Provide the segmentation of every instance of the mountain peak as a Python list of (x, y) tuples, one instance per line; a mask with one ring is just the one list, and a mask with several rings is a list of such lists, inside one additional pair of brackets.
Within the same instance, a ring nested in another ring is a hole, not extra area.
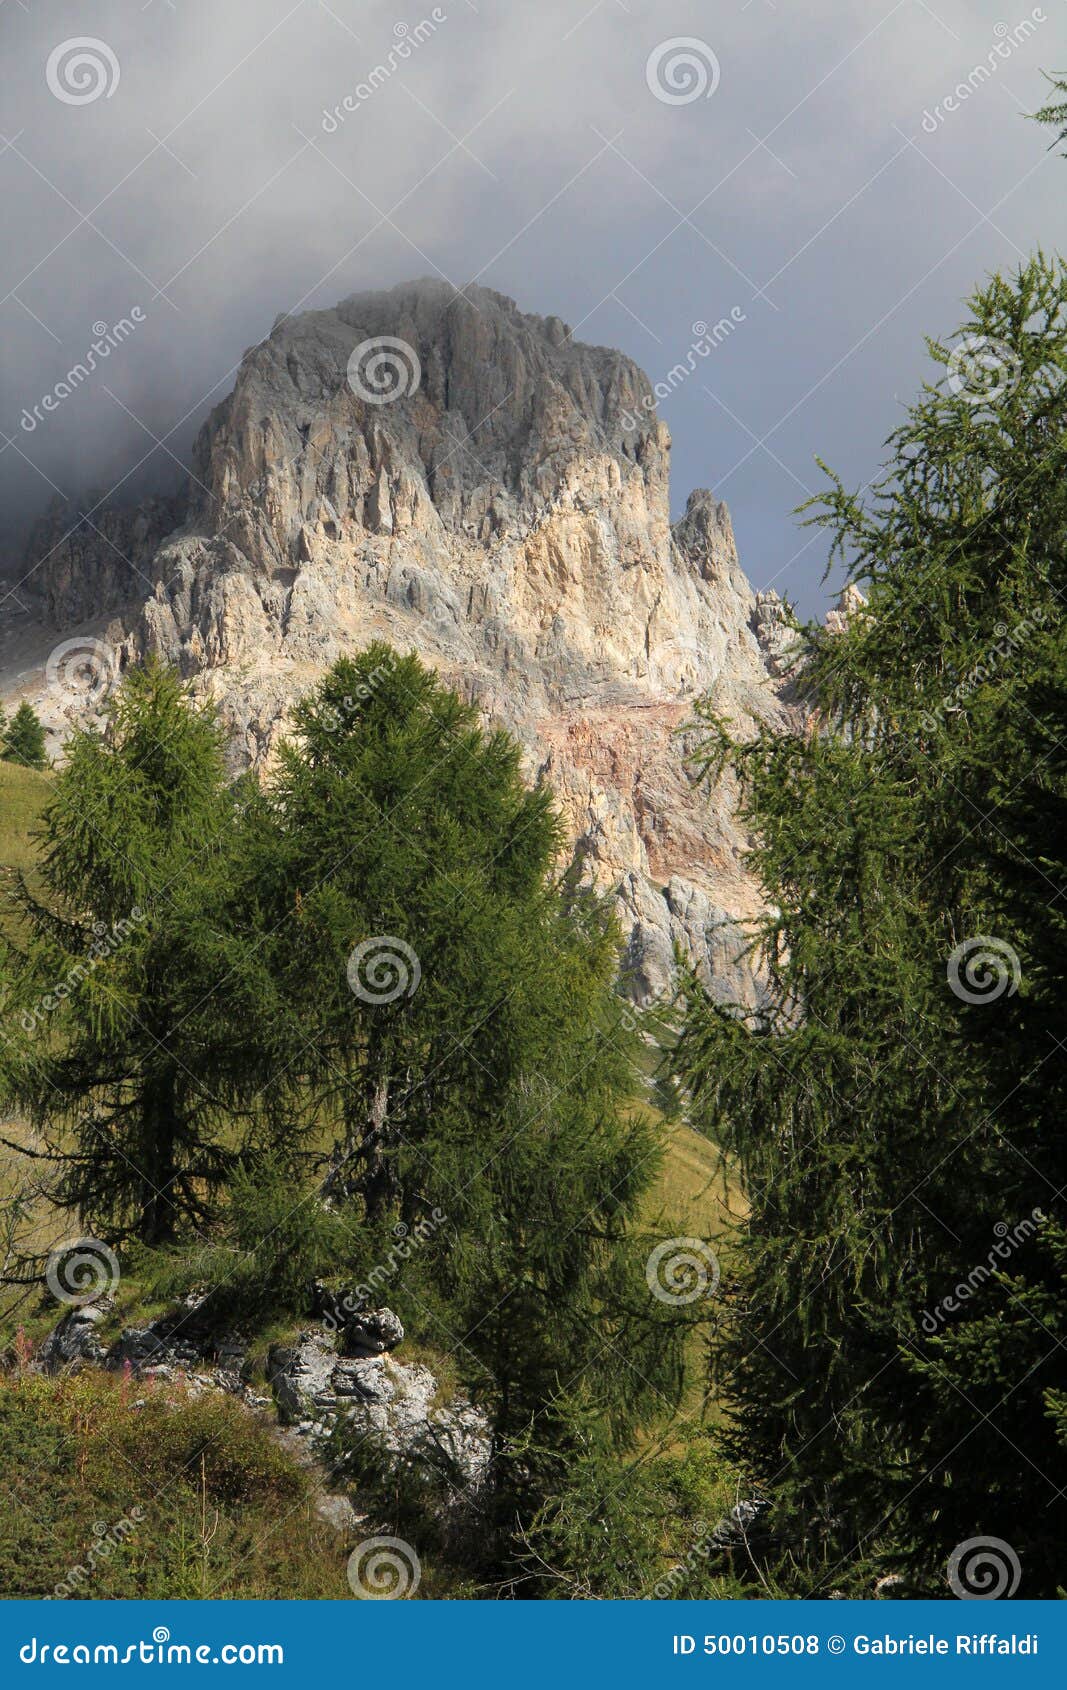
[(503, 294), (423, 279), (276, 321), (268, 337), (244, 355), (233, 390), (201, 428), (186, 500), (95, 516), (96, 527), (53, 542), (42, 570), (57, 625), (118, 610), (116, 667), (149, 650), (172, 662), (220, 706), (230, 730), (234, 767), (267, 762), (293, 702), (338, 655), (378, 639), (420, 654), (525, 746), (528, 773), (550, 781), (589, 878), (619, 893), (638, 996), (652, 995), (666, 985), (677, 940), (742, 996), (753, 989), (724, 935), (759, 903), (725, 794), (714, 804), (691, 784), (679, 735), (701, 693), (741, 720), (773, 719), (781, 708), (755, 628), (755, 600), (740, 568), (727, 506), (699, 488), (672, 531), (669, 503), (669, 434), (654, 414), (647, 377), (622, 353), (576, 341), (560, 318), (529, 315)]

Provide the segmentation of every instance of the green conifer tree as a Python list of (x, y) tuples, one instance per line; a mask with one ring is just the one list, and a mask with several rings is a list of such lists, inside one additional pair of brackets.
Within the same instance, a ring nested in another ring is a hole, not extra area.
[(620, 937), (602, 904), (559, 871), (560, 830), (547, 790), (523, 784), (518, 746), (506, 733), (482, 729), (473, 710), (417, 661), (378, 646), (337, 665), (295, 713), (296, 740), (282, 749), (249, 871), (262, 899), (275, 999), (290, 1015), (291, 1060), (273, 1091), (282, 1114), (302, 1105), (337, 1137), (327, 1187), (373, 1239), (408, 1234), (437, 1215), (410, 1271), (422, 1275), (418, 1317), (438, 1311), (430, 1336), (453, 1354), (462, 1379), (489, 1415), (493, 1431), (489, 1516), (479, 1552), (499, 1574), (515, 1557), (513, 1536), (559, 1485), (580, 1426), (591, 1420), (620, 1449), (650, 1412), (663, 1413), (678, 1399), (685, 1322), (648, 1293), (640, 1215), (663, 1150), (659, 1131), (634, 1104), (635, 1039), (614, 988)]
[(930, 344), (942, 371), (892, 438), (886, 476), (867, 507), (834, 482), (815, 514), (868, 596), (843, 632), (805, 631), (799, 682), (813, 713), (804, 730), (738, 744), (707, 712), (706, 764), (736, 769), (757, 843), (753, 859), (773, 910), (759, 934), (770, 980), (767, 1004), (751, 1015), (716, 1007), (691, 979), (677, 1066), (706, 1130), (739, 1160), (751, 1205), (743, 1240), (744, 1270), (727, 1307), (718, 1354), (731, 1407), (729, 1447), (776, 1506), (777, 1527), (801, 1591), (841, 1586), (869, 1594), (874, 1571), (903, 1570), (921, 1592), (944, 1593), (949, 1559), (960, 1544), (985, 1535), (1006, 1541), (1025, 1569), (1020, 1595), (1052, 1596), (1062, 1581), (1064, 1388), (1064, 1050), (1057, 1032), (1064, 990), (1064, 687), (1063, 609), (1067, 584), (1067, 272), (1042, 256), (979, 291), (956, 345)]
[(44, 728), (32, 706), (23, 699), (8, 724), (2, 738), (3, 756), (5, 760), (30, 768), (43, 769), (48, 766)]
[(47, 1160), (60, 1169), (52, 1196), (105, 1238), (165, 1242), (210, 1218), (213, 1197), (233, 1165), (240, 1131), (239, 1104), (260, 1002), (251, 946), (226, 921), (234, 836), (234, 798), (225, 779), (220, 732), (211, 714), (192, 708), (175, 673), (153, 663), (131, 672), (114, 699), (106, 730), (75, 733), (42, 820), (39, 874), (17, 894), (23, 923), (6, 941), (13, 996), (6, 1023), (22, 1035), (5, 1046), (9, 1087), (44, 1138)]

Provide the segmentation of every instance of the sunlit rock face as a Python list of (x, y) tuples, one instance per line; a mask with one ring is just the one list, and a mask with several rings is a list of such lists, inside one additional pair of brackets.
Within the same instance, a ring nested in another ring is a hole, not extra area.
[(57, 629), (94, 617), (121, 665), (150, 650), (172, 661), (220, 706), (232, 736), (234, 767), (267, 763), (291, 704), (335, 658), (376, 638), (417, 653), (523, 743), (529, 776), (550, 782), (590, 879), (617, 892), (633, 995), (645, 1001), (668, 988), (675, 942), (697, 957), (721, 997), (754, 996), (735, 923), (759, 908), (730, 794), (695, 789), (687, 761), (693, 699), (706, 694), (740, 728), (783, 717), (782, 681), (767, 617), (741, 571), (727, 508), (703, 490), (692, 494), (683, 520), (670, 525), (668, 430), (652, 413), (648, 378), (621, 353), (578, 343), (559, 319), (526, 315), (499, 293), (426, 281), (343, 300), (335, 309), (279, 319), (268, 338), (245, 354), (233, 391), (202, 427), (182, 507), (157, 499), (136, 511), (93, 515), (96, 530), (44, 524), (34, 541), (47, 614)]

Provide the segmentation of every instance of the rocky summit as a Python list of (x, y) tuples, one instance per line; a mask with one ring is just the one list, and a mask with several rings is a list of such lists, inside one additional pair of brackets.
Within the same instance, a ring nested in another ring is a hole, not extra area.
[[(692, 492), (683, 519), (670, 524), (669, 438), (642, 370), (618, 352), (579, 343), (559, 318), (528, 315), (494, 291), (422, 281), (277, 321), (268, 337), (244, 355), (233, 391), (202, 426), (182, 498), (153, 498), (135, 509), (95, 508), (91, 523), (57, 510), (37, 528), (27, 561), (51, 636), (100, 637), (103, 664), (115, 672), (148, 651), (171, 661), (220, 707), (232, 738), (234, 768), (268, 764), (290, 706), (338, 656), (378, 639), (418, 654), (523, 743), (529, 777), (551, 783), (587, 877), (615, 893), (626, 936), (629, 989), (644, 1003), (668, 986), (676, 943), (698, 959), (717, 995), (750, 999), (757, 988), (745, 963), (738, 923), (759, 908), (729, 790), (697, 791), (686, 762), (693, 700), (705, 694), (740, 727), (783, 717), (782, 632), (775, 595), (755, 596), (740, 568), (728, 510), (707, 491)], [(101, 698), (34, 666), (50, 649), (45, 640), (16, 681), (9, 665), (4, 690), (29, 696), (57, 736)]]

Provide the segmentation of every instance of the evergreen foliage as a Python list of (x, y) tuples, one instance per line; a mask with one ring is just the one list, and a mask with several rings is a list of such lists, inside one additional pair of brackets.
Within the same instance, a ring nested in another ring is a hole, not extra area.
[(1055, 128), (1059, 131), (1052, 145), (1061, 145), (1067, 141), (1067, 77), (1060, 75), (1046, 76), (1054, 91), (1055, 97), (1033, 115), (1034, 120)]
[(515, 741), (479, 727), (476, 714), (413, 658), (376, 645), (354, 660), (342, 660), (295, 713), (295, 741), (283, 748), (254, 851), (276, 999), (286, 1007), (299, 1057), (275, 1087), (275, 1103), (339, 1128), (325, 1188), (337, 1199), (353, 1201), (372, 1234), (387, 1220), (409, 1230), (436, 1213), (447, 1217), (424, 1247), (423, 1270), (455, 1341), (460, 1375), (490, 1416), (494, 1433), (495, 1554), (554, 1480), (576, 1416), (593, 1416), (624, 1446), (642, 1417), (677, 1400), (684, 1328), (649, 1297), (635, 1222), (662, 1155), (658, 1130), (627, 1106), (636, 1088), (635, 1041), (614, 991), (619, 937), (601, 902), (558, 875), (559, 825), (547, 790), (524, 785)]
[(5, 760), (35, 769), (45, 769), (48, 765), (44, 729), (36, 713), (27, 701), (22, 700), (10, 722), (6, 722), (0, 711), (0, 754)]
[(131, 671), (113, 699), (107, 729), (75, 735), (41, 822), (40, 889), (18, 882), (16, 926), (6, 943), (6, 1022), (22, 1030), (4, 1049), (8, 1092), (39, 1132), (52, 1198), (113, 1245), (156, 1297), (208, 1289), (215, 1319), (257, 1324), (308, 1313), (311, 1280), (361, 1281), (403, 1236), (419, 1239), (389, 1296), (411, 1326), (452, 1357), (458, 1378), (489, 1418), (493, 1444), (482, 1531), (465, 1553), (473, 1571), (518, 1591), (530, 1581), (522, 1534), (564, 1482), (572, 1452), (592, 1436), (607, 1460), (626, 1458), (643, 1424), (670, 1413), (680, 1397), (689, 1317), (650, 1296), (641, 1215), (662, 1161), (662, 1130), (636, 1107), (638, 1038), (615, 990), (620, 938), (603, 902), (559, 869), (560, 827), (547, 790), (524, 784), (516, 742), (479, 726), (476, 714), (417, 661), (379, 646), (339, 663), (294, 713), (294, 729), (266, 783), (226, 780), (217, 721), (192, 703), (175, 674), (155, 664)]
[(719, 1360), (731, 1406), (728, 1448), (770, 1497), (799, 1591), (845, 1586), (869, 1593), (872, 1571), (904, 1570), (915, 1590), (938, 1594), (953, 1547), (980, 1534), (1006, 1539), (1024, 1564), (1023, 1596), (1053, 1596), (1062, 1577), (1063, 1387), (1064, 1059), (1058, 1032), (1064, 991), (1064, 693), (1067, 677), (1062, 615), (1067, 574), (1067, 272), (1041, 255), (1010, 280), (996, 277), (975, 296), (957, 348), (930, 343), (944, 379), (927, 388), (891, 441), (888, 471), (866, 508), (834, 479), (813, 515), (868, 596), (842, 633), (806, 629), (797, 683), (813, 715), (804, 729), (740, 743), (707, 710), (703, 768), (735, 768), (757, 843), (753, 858), (773, 911), (758, 933), (771, 991), (759, 1012), (741, 1015), (714, 1005), (692, 979), (676, 1068), (708, 1133), (738, 1158), (752, 1207), (742, 1240), (743, 1270), (725, 1314)]
[(225, 917), (232, 877), (234, 799), (225, 779), (219, 728), (210, 716), (191, 707), (174, 672), (152, 663), (131, 673), (116, 697), (107, 730), (78, 732), (71, 740), (40, 828), (39, 891), (20, 879), (15, 901), (22, 921), (6, 944), (10, 988), (7, 1025), (20, 1031), (5, 1047), (8, 1084), (14, 1101), (38, 1129), (44, 1148), (36, 1154), (59, 1169), (52, 1200), (76, 1212), (85, 1226), (113, 1243), (132, 1236), (156, 1245), (210, 1220), (216, 1195), (235, 1166), (249, 1063), (249, 1036), (257, 1021), (256, 978), (243, 937)]

